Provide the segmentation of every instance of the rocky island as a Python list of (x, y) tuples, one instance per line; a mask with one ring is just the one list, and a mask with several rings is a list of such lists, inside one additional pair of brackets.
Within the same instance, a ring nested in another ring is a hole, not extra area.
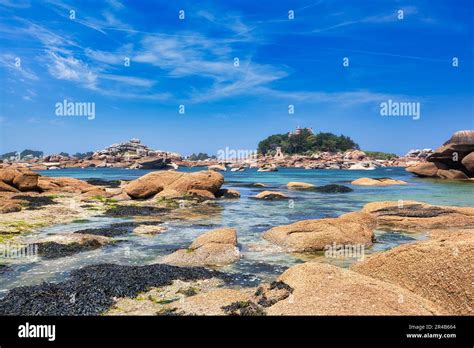
[[(183, 156), (179, 153), (154, 150), (143, 144), (140, 140), (135, 138), (125, 142), (111, 145), (102, 150), (74, 156), (64, 153), (35, 157), (31, 155), (23, 156), (8, 156), (4, 154), (0, 166), (4, 168), (17, 167), (27, 168), (31, 170), (51, 170), (69, 168), (117, 168), (140, 169), (176, 169), (180, 167), (205, 167), (217, 171), (243, 171), (250, 168), (256, 168), (262, 171), (275, 171), (281, 168), (330, 169), (371, 170), (381, 167), (405, 167), (425, 163), (427, 156), (433, 152), (429, 149), (419, 150), (410, 150), (406, 155), (402, 156), (380, 152), (363, 151), (359, 150), (359, 146), (348, 137), (335, 135), (330, 133), (322, 133), (315, 135), (307, 129), (298, 128), (294, 131), (278, 137), (286, 137), (297, 144), (310, 141), (317, 143), (327, 140), (327, 144), (302, 147), (297, 151), (291, 150), (295, 145), (281, 146), (281, 140), (273, 141), (273, 135), (259, 143), (259, 150), (240, 157), (237, 151), (235, 157), (229, 156)], [(334, 141), (343, 143), (334, 146)], [(36, 152), (36, 154), (42, 154), (41, 150)]]

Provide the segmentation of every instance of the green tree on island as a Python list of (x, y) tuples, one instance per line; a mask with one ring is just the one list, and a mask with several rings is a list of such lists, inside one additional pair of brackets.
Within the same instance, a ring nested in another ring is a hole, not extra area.
[(27, 149), (25, 149), (20, 153), (20, 157), (23, 158), (30, 155), (33, 157), (38, 158), (42, 157), (44, 153), (42, 152), (44, 151), (39, 151)]
[(388, 153), (376, 151), (364, 151), (368, 157), (375, 159), (383, 160), (387, 160), (395, 158), (399, 157), (397, 156), (399, 155), (392, 153)]
[(92, 156), (93, 154), (92, 150), (91, 152), (81, 153), (78, 152), (73, 155), (73, 157), (80, 159), (84, 159)]
[(197, 153), (199, 154), (192, 153), (187, 159), (192, 161), (201, 160), (211, 159), (215, 159), (216, 157), (215, 155), (211, 156), (210, 156), (206, 153)]
[(308, 154), (321, 151), (338, 152), (353, 149), (359, 149), (359, 145), (350, 138), (343, 135), (338, 136), (334, 134), (321, 132), (317, 134), (313, 134), (309, 129), (302, 129), (299, 134), (292, 134), (288, 133), (271, 135), (259, 143), (258, 148), (258, 153), (263, 154), (272, 153), (277, 147), (281, 147), (283, 152), (289, 154)]

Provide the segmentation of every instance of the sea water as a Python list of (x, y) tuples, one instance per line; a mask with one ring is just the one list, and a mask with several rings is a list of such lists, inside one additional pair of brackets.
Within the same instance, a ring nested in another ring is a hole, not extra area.
[[(474, 184), (470, 182), (416, 178), (402, 168), (380, 168), (371, 171), (339, 170), (308, 170), (293, 168), (283, 168), (276, 172), (258, 172), (254, 169), (248, 169), (242, 172), (222, 172), (225, 178), (224, 188), (232, 188), (241, 192), (241, 198), (233, 200), (218, 200), (214, 213), (197, 219), (169, 221), (165, 222), (166, 232), (151, 237), (132, 234), (116, 237), (119, 242), (91, 251), (78, 253), (71, 256), (51, 260), (39, 259), (29, 262), (11, 263), (11, 271), (0, 273), (0, 298), (9, 289), (17, 286), (37, 284), (43, 281), (61, 281), (74, 269), (90, 264), (109, 263), (140, 265), (150, 264), (158, 257), (168, 254), (179, 248), (186, 248), (199, 235), (211, 229), (222, 227), (232, 227), (237, 230), (239, 246), (242, 256), (240, 261), (219, 269), (237, 274), (237, 285), (254, 286), (263, 281), (272, 281), (287, 268), (295, 264), (310, 260), (332, 263), (344, 267), (359, 261), (361, 257), (350, 259), (327, 258), (324, 252), (297, 254), (290, 254), (282, 251), (262, 238), (262, 233), (272, 227), (307, 219), (318, 219), (328, 217), (335, 217), (348, 212), (359, 211), (367, 202), (382, 201), (415, 200), (438, 205), (474, 206)], [(85, 169), (67, 169), (44, 171), (39, 173), (48, 176), (66, 176), (82, 179), (133, 180), (151, 171), (114, 168), (89, 168)], [(391, 231), (377, 230), (374, 246), (363, 249), (366, 254), (390, 249), (398, 245), (427, 238), (424, 233), (407, 233), (403, 231)], [(37, 231), (41, 235), (69, 232), (90, 228), (106, 227), (110, 224), (128, 220), (106, 217), (95, 217), (86, 222), (50, 226)], [(307, 182), (320, 186), (330, 184), (346, 185), (353, 188), (354, 192), (327, 194), (312, 191), (288, 190), (285, 185), (291, 181)], [(361, 177), (387, 177), (406, 181), (408, 185), (394, 186), (351, 186), (350, 182)], [(275, 201), (263, 201), (252, 199), (256, 194), (266, 189), (279, 191), (289, 196), (291, 200)], [(179, 169), (185, 173), (206, 169), (196, 167)], [(257, 182), (265, 184), (265, 188), (254, 187), (250, 185)]]

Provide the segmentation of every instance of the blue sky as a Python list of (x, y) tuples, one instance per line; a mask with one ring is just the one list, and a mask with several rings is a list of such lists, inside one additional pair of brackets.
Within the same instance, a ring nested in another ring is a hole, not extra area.
[[(189, 154), (200, 151), (214, 154), (220, 149), (255, 149), (259, 141), (272, 134), (286, 132), (299, 126), (351, 136), (363, 149), (404, 153), (413, 148), (437, 147), (457, 130), (474, 128), (473, 16), (474, 6), (472, 0), (382, 1), (369, 0), (241, 1), (132, 1), (0, 0), (0, 75), (2, 92), (0, 98), (0, 153), (31, 148), (51, 153), (95, 150), (136, 136), (153, 148)], [(384, 117), (380, 115), (380, 103), (390, 99), (401, 102), (420, 102), (422, 115), (418, 121), (408, 117)], [(55, 116), (55, 104), (64, 100), (75, 102), (94, 102), (96, 110), (95, 119)], [(453, 56), (459, 58), (459, 67), (452, 67)], [(295, 114), (288, 114), (288, 105), (294, 105)], [(185, 20), (178, 19), (179, 10), (184, 10)], [(343, 57), (349, 58), (349, 67), (343, 67)], [(294, 19), (288, 19), (288, 10), (294, 10)], [(185, 115), (179, 113), (179, 105), (185, 105)], [(124, 66), (125, 58), (130, 58), (130, 66)], [(70, 18), (71, 10), (75, 11), (75, 19)], [(234, 66), (236, 56), (241, 64)], [(403, 19), (397, 18), (402, 9)]]

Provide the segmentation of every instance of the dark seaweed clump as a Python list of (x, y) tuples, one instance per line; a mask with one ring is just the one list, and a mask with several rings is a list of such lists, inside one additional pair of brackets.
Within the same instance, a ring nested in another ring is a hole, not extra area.
[(43, 283), (38, 285), (18, 287), (10, 290), (6, 296), (0, 300), (0, 315), (97, 315), (111, 307), (114, 302), (113, 298), (130, 297), (135, 297), (140, 293), (148, 290), (153, 287), (169, 285), (176, 279), (186, 281), (218, 277), (225, 280), (229, 277), (220, 272), (199, 267), (180, 267), (162, 264), (156, 264), (144, 266), (129, 266), (110, 264), (98, 264), (84, 267), (72, 272), (69, 279), (60, 283)]
[(150, 216), (159, 215), (167, 211), (168, 209), (151, 206), (142, 206), (124, 205), (120, 205), (111, 208), (106, 211), (105, 215), (113, 217), (119, 217), (142, 216)]
[(267, 313), (262, 309), (262, 307), (258, 305), (251, 301), (238, 301), (240, 302), (235, 302), (223, 307), (222, 308), (226, 314), (233, 316), (263, 316)]
[(96, 249), (102, 246), (102, 244), (95, 240), (90, 240), (83, 243), (78, 243), (62, 244), (54, 242), (47, 242), (38, 244), (38, 255), (47, 259), (53, 259), (72, 255), (79, 252), (87, 251)]
[(258, 297), (257, 303), (263, 307), (269, 307), (280, 301), (284, 300), (289, 297), (291, 293), (295, 290), (287, 284), (281, 281), (273, 281), (269, 286), (268, 290), (265, 290), (264, 287), (259, 287), (255, 293), (255, 296)]
[(95, 228), (87, 229), (76, 231), (73, 233), (80, 234), (86, 234), (104, 236), (109, 237), (113, 237), (120, 236), (126, 234), (130, 232), (128, 229), (124, 228), (109, 227), (106, 227), (102, 228)]
[(129, 222), (117, 223), (113, 224), (108, 227), (98, 228), (93, 228), (76, 231), (73, 233), (82, 234), (87, 234), (103, 236), (110, 237), (114, 237), (124, 235), (132, 232), (133, 228), (134, 228), (140, 225), (156, 225), (162, 222), (159, 221), (145, 221), (141, 222)]
[(346, 193), (351, 192), (354, 190), (352, 188), (342, 185), (335, 184), (331, 184), (329, 185), (319, 186), (314, 188), (315, 191), (322, 193)]
[(21, 200), (26, 201), (26, 209), (31, 210), (33, 210), (41, 208), (44, 206), (58, 204), (52, 197), (44, 196), (34, 196), (22, 195), (18, 195), (11, 198), (13, 199), (17, 199)]

